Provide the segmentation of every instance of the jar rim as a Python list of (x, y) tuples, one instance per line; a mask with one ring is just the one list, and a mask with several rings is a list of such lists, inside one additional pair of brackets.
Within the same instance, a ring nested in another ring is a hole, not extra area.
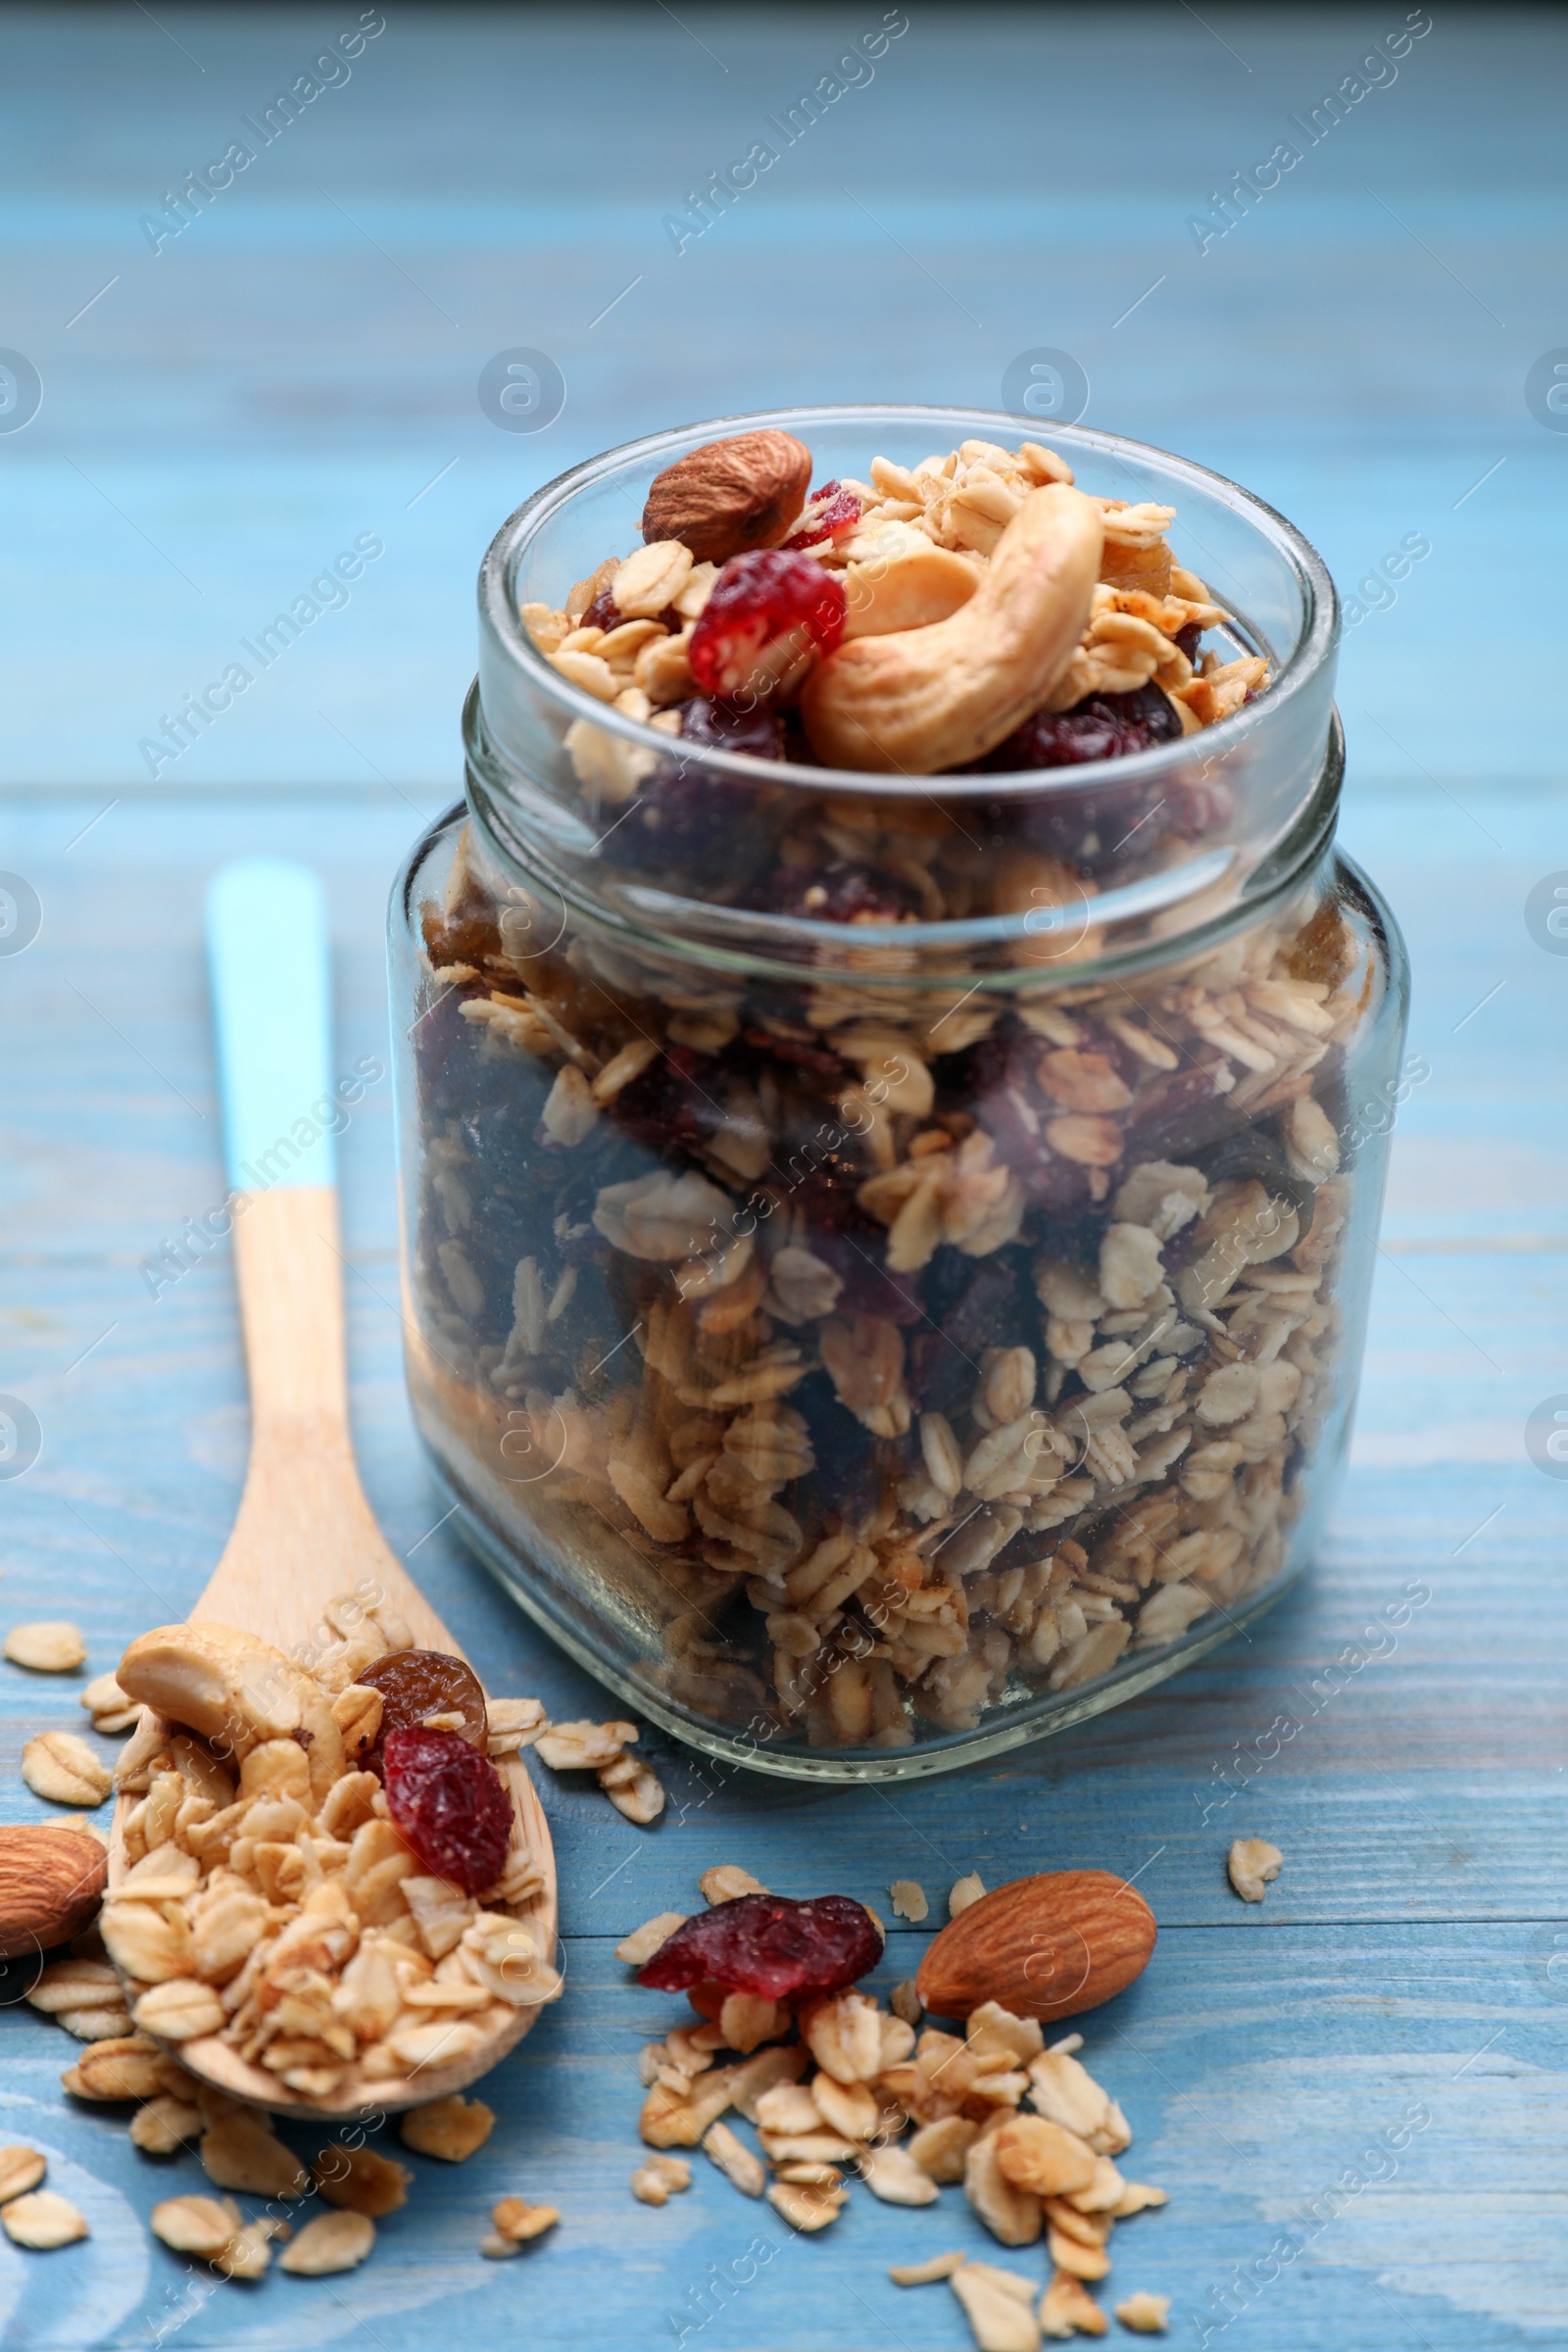
[[(521, 618), (514, 583), (520, 559), (545, 526), (590, 487), (655, 459), (668, 461), (704, 441), (760, 429), (932, 424), (976, 438), (976, 428), (1017, 434), (1022, 420), (1006, 412), (917, 404), (848, 403), (803, 406), (721, 416), (639, 436), (565, 469), (523, 501), (498, 529), (481, 564), (477, 587), (481, 628), (530, 690), (558, 708), (566, 722), (581, 719), (639, 748), (668, 756), (669, 737), (572, 685), (536, 648)], [(1277, 674), (1256, 700), (1203, 730), (1205, 759), (1220, 760), (1315, 680), (1338, 647), (1340, 605), (1329, 570), (1313, 545), (1270, 504), (1214, 469), (1152, 445), (1093, 427), (1071, 425), (1052, 429), (1053, 446), (1120, 464), (1153, 466), (1166, 472), (1173, 488), (1188, 482), (1252, 523), (1290, 567), (1301, 598), (1302, 620), (1294, 645), (1282, 655), (1243, 613), (1231, 615), (1233, 626), (1278, 662)], [(891, 775), (762, 759), (682, 739), (681, 763), (691, 773), (822, 796), (906, 799), (911, 789), (939, 788), (944, 801), (1032, 799), (1082, 789), (1082, 768), (989, 771), (979, 774)], [(1097, 777), (1154, 782), (1192, 760), (1194, 737), (1187, 737), (1095, 763)]]

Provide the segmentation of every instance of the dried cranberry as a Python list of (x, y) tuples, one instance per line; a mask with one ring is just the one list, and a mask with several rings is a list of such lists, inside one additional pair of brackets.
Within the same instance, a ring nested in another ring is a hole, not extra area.
[(1152, 683), (1126, 693), (1092, 695), (1062, 713), (1036, 712), (978, 764), (989, 772), (1028, 770), (1088, 763), (1136, 753), (1181, 736), (1181, 722), (1167, 695)]
[(781, 865), (762, 885), (761, 902), (768, 910), (802, 919), (845, 923), (896, 924), (916, 910), (917, 901), (912, 888), (871, 868), (841, 861), (821, 869)]
[(861, 502), (855, 494), (845, 491), (837, 478), (825, 482), (812, 495), (802, 516), (800, 527), (782, 543), (786, 550), (802, 550), (845, 534), (858, 522), (862, 511)]
[(728, 700), (764, 698), (775, 690), (812, 645), (826, 654), (843, 636), (847, 607), (844, 586), (809, 557), (777, 549), (737, 555), (725, 564), (693, 630), (688, 657), (693, 675), (705, 693)]
[(1200, 645), (1202, 634), (1201, 625), (1195, 621), (1187, 624), (1177, 632), (1174, 641), (1178, 648), (1195, 666), (1198, 662)]
[(596, 627), (608, 632), (619, 626), (623, 617), (608, 589), (600, 592), (586, 610), (576, 626), (583, 627)]
[(472, 1895), (495, 1884), (505, 1867), (513, 1820), (512, 1801), (494, 1766), (459, 1734), (409, 1726), (387, 1733), (383, 1746), (385, 1788), (393, 1825), (428, 1871)]
[(696, 697), (681, 707), (681, 738), (729, 752), (777, 760), (784, 757), (783, 728), (779, 714), (764, 704), (745, 709), (707, 697)]
[(680, 1991), (707, 1980), (774, 2000), (832, 1991), (851, 1984), (878, 1962), (883, 1943), (865, 1908), (849, 1896), (830, 1895), (806, 1901), (760, 1893), (741, 1896), (687, 1919), (641, 1970), (639, 1982), (658, 1990)]

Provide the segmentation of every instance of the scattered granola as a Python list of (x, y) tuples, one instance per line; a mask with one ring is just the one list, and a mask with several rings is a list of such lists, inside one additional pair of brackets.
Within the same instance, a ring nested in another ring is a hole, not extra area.
[(90, 1808), (101, 1804), (111, 1791), (113, 1778), (93, 1751), (79, 1736), (60, 1730), (36, 1735), (24, 1744), (22, 1764), (23, 1777), (28, 1788), (49, 1801)]
[(375, 2223), (365, 2214), (346, 2210), (319, 2215), (304, 2225), (280, 2258), (280, 2269), (294, 2276), (319, 2277), (354, 2269), (369, 2255), (375, 2241)]
[(972, 1873), (956, 1882), (950, 1891), (948, 1901), (949, 1918), (954, 1920), (984, 1895), (986, 1889), (978, 1873)]
[(6, 1635), (0, 1648), (7, 1660), (37, 1672), (60, 1673), (73, 1671), (86, 1661), (86, 1647), (78, 1627), (68, 1621), (38, 1621), (13, 1626)]
[(1123, 2326), (1136, 2332), (1166, 2332), (1171, 2297), (1141, 2290), (1114, 2307), (1115, 2316)]
[(671, 2194), (685, 2191), (691, 2186), (692, 2169), (688, 2160), (666, 2154), (657, 2154), (650, 2157), (632, 2173), (630, 2183), (633, 2195), (643, 2202), (656, 2206), (664, 2204)]
[(0, 2149), (0, 2207), (32, 2189), (43, 2180), (47, 2167), (46, 2159), (42, 2154), (24, 2145), (11, 2145)]
[(0, 2208), (0, 2222), (14, 2244), (35, 2250), (51, 2250), (89, 2236), (87, 2222), (74, 2203), (52, 2190), (40, 2188), (17, 2196)]
[(540, 2236), (557, 2226), (561, 2217), (558, 2209), (549, 2205), (530, 2206), (521, 2198), (512, 2197), (500, 2200), (493, 2209), (491, 2219), (498, 2233), (517, 2244), (528, 2242)]
[(495, 2113), (479, 2100), (455, 2094), (404, 2113), (399, 2126), (400, 2137), (411, 2150), (454, 2163), (465, 2161), (488, 2140), (494, 2127)]
[(923, 1887), (911, 1879), (893, 1882), (889, 1888), (895, 1914), (917, 1926), (928, 1917), (930, 1906)]
[(1256, 1838), (1237, 1838), (1230, 1846), (1227, 1863), (1228, 1876), (1235, 1891), (1248, 1903), (1262, 1902), (1266, 1884), (1277, 1878), (1283, 1862), (1281, 1850), (1267, 1840)]
[[(1036, 2314), (1034, 2280), (953, 2253), (890, 2272), (901, 2286), (951, 2278), (983, 2352), (1038, 2352), (1041, 2334), (1103, 2333), (1108, 2321), (1086, 2287), (1110, 2273), (1109, 2240), (1117, 2224), (1166, 2201), (1164, 2190), (1124, 2179), (1115, 2162), (1133, 2136), (1119, 2107), (1079, 2062), (1082, 2035), (1068, 2034), (1048, 2050), (1040, 2024), (989, 2000), (971, 2013), (961, 2034), (915, 2026), (849, 1984), (827, 1993), (804, 1990), (770, 2001), (763, 2031), (748, 2016), (744, 2034), (717, 1957), (704, 1982), (673, 1972), (694, 1988), (703, 2023), (676, 2026), (643, 2052), (641, 2135), (654, 2149), (700, 2146), (745, 2196), (765, 2196), (798, 2232), (826, 2229), (845, 2208), (856, 2177), (875, 2198), (900, 2206), (936, 2204), (944, 2184), (962, 2184), (969, 2206), (1001, 2243), (1021, 2248), (1045, 2239), (1052, 2277)], [(655, 2205), (690, 2181), (689, 2162), (658, 2153), (632, 2175), (633, 2194)], [(707, 1922), (783, 1898), (735, 1895), (714, 1903)], [(756, 2129), (757, 2152), (724, 2118), (732, 2113)], [(1129, 2309), (1154, 2309), (1160, 2298), (1131, 2297)], [(643, 1963), (645, 1984), (659, 1972)]]

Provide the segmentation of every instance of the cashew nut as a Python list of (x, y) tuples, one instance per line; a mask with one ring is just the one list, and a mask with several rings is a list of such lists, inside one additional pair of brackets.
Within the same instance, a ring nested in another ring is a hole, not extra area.
[(851, 638), (881, 635), (930, 625), (946, 619), (973, 596), (983, 568), (970, 558), (936, 546), (928, 537), (895, 521), (868, 535), (864, 559), (851, 562), (843, 575), (847, 601), (846, 635)]
[(1063, 484), (1031, 491), (999, 540), (989, 567), (970, 600), (945, 620), (896, 634), (850, 638), (818, 664), (802, 693), (801, 709), (812, 750), (829, 765), (879, 773), (930, 774), (961, 766), (999, 744), (1043, 703), (1068, 662), (1084, 628), (1100, 567), (1103, 527), (1097, 502)]
[(342, 1737), (326, 1694), (310, 1675), (274, 1647), (248, 1634), (217, 1624), (177, 1624), (152, 1630), (129, 1644), (116, 1672), (122, 1688), (131, 1696), (214, 1742), (220, 1755), (241, 1762), (263, 1740), (293, 1739), (306, 1750), (313, 1792), (319, 1801), (344, 1770)]

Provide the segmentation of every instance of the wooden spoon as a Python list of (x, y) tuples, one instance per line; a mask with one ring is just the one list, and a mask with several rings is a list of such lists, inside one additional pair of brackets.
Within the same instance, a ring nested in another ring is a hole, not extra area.
[[(237, 1276), (252, 1407), (252, 1450), (238, 1516), (218, 1567), (189, 1616), (249, 1632), (293, 1656), (318, 1634), (327, 1604), (369, 1589), (409, 1623), (416, 1646), (462, 1655), (457, 1643), (384, 1542), (359, 1481), (348, 1428), (338, 1208), (330, 1126), (353, 1080), (333, 1091), (329, 1070), (329, 975), (324, 895), (315, 874), (280, 860), (256, 858), (223, 868), (209, 892), (208, 925)], [(526, 2034), (539, 2010), (521, 2006), (466, 2055), (391, 2079), (367, 2080), (356, 2064), (329, 2099), (309, 2101), (216, 2035), (166, 2044), (180, 2063), (231, 2096), (280, 2112), (338, 2116), (424, 2104), (475, 2081)], [(517, 1835), (544, 1876), (541, 1891), (512, 1911), (547, 1962), (555, 1956), (558, 1895), (551, 1835), (524, 1763), (516, 1756), (496, 1765), (512, 1796)], [(123, 1793), (116, 1807), (109, 1869), (110, 1896), (126, 1873), (123, 1825), (136, 1796)]]

